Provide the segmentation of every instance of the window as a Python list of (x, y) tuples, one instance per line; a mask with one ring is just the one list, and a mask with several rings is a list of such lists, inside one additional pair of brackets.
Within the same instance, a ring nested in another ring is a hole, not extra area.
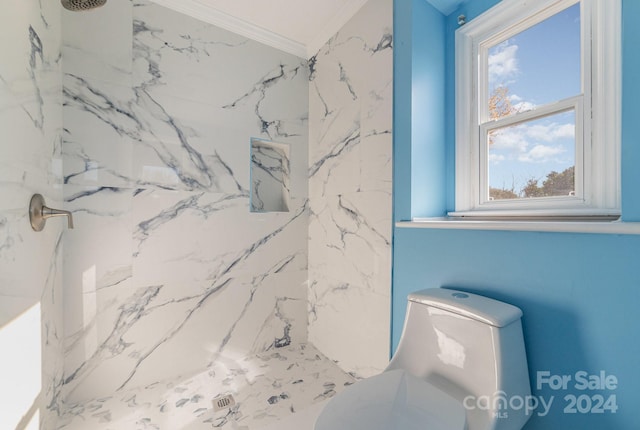
[(452, 216), (553, 216), (618, 218), (620, 213), (620, 34), (620, 0), (504, 0), (496, 6), (458, 29), (456, 33), (456, 209)]

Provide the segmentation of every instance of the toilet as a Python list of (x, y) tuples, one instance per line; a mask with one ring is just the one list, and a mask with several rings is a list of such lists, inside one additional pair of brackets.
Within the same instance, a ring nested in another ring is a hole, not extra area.
[(403, 331), (396, 353), (386, 369), (379, 375), (359, 381), (332, 398), (320, 413), (315, 423), (316, 430), (520, 430), (529, 419), (531, 411), (527, 408), (531, 393), (521, 322), (522, 312), (515, 306), (475, 294), (444, 288), (436, 288), (410, 293)]

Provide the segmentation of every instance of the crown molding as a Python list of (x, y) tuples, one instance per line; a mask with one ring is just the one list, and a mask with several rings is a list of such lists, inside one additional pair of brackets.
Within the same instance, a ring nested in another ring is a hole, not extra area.
[(280, 35), (216, 9), (202, 1), (198, 0), (150, 0), (154, 3), (168, 8), (243, 36), (264, 44), (275, 48), (302, 58), (307, 58), (307, 49), (305, 45), (301, 43)]

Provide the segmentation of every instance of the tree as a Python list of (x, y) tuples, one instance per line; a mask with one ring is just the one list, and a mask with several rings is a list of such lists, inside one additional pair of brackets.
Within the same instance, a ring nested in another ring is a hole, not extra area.
[(520, 193), (526, 198), (539, 197), (544, 197), (543, 190), (538, 185), (538, 180), (534, 178), (530, 178), (525, 186)]
[(494, 200), (516, 199), (518, 196), (513, 189), (496, 188), (490, 187), (489, 192), (490, 198)]
[(495, 120), (512, 114), (517, 113), (517, 109), (512, 105), (509, 95), (509, 88), (504, 86), (499, 86), (494, 89), (489, 98), (489, 112), (491, 120)]
[(553, 171), (548, 174), (546, 179), (543, 183), (543, 188), (545, 196), (566, 196), (575, 190), (575, 169), (573, 165), (560, 173)]
[[(497, 86), (492, 92), (489, 98), (489, 114), (491, 120), (496, 120), (514, 113), (518, 111), (512, 104), (509, 95), (509, 88), (504, 86)], [(488, 133), (489, 146), (494, 143), (495, 129)]]
[(538, 180), (534, 178), (530, 178), (520, 193), (526, 198), (535, 197), (566, 196), (570, 195), (575, 189), (575, 167), (571, 166), (560, 173), (553, 171), (548, 174), (543, 182), (542, 187), (538, 186)]

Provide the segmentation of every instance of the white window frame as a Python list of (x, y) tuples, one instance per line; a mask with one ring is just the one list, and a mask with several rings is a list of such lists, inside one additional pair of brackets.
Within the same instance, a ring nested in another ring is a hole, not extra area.
[[(521, 217), (590, 217), (619, 218), (621, 205), (620, 190), (621, 41), (621, 0), (504, 0), (456, 31), (456, 157), (455, 211), (448, 216)], [(495, 45), (576, 3), (580, 3), (582, 26), (582, 94), (541, 107), (535, 110), (519, 113), (487, 123), (488, 109), (484, 102), (488, 97), (487, 79), (480, 75), (480, 67), (487, 64), (487, 45)], [(576, 115), (576, 185), (575, 196), (491, 200), (481, 195), (481, 189), (488, 190), (488, 171), (486, 131), (573, 109)]]

